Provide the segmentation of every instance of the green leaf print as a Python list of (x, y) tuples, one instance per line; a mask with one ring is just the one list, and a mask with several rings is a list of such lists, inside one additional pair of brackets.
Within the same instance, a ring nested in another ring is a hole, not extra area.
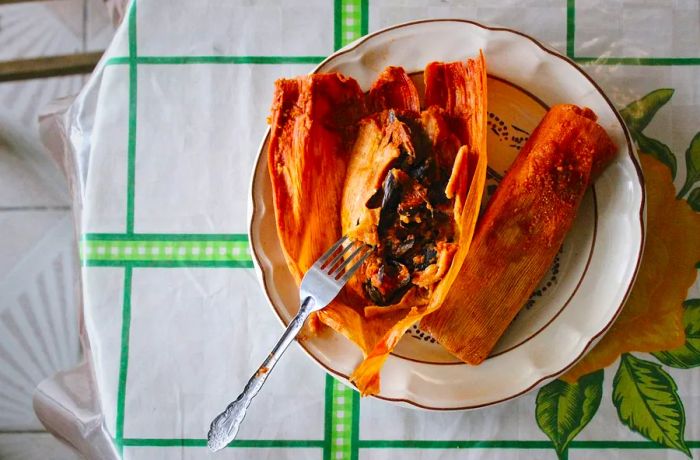
[(668, 88), (654, 90), (640, 99), (633, 102), (620, 111), (621, 114), (641, 152), (649, 154), (669, 167), (674, 179), (677, 171), (677, 164), (675, 156), (665, 144), (655, 139), (645, 136), (642, 132), (647, 126), (660, 108), (668, 102), (674, 93), (675, 90)]
[(564, 456), (568, 445), (592, 419), (600, 404), (602, 395), (603, 371), (599, 370), (581, 377), (576, 383), (570, 384), (560, 380), (555, 380), (540, 389), (536, 399), (536, 421), (541, 430), (550, 438), (560, 458)]
[(613, 402), (617, 409), (618, 415), (622, 423), (643, 436), (661, 445), (682, 451), (690, 457), (690, 452), (684, 441), (685, 415), (682, 403), (677, 393), (677, 387), (673, 379), (658, 364), (637, 358), (626, 353), (622, 355), (619, 368), (613, 380)]
[(687, 200), (692, 209), (697, 212), (700, 212), (700, 188), (697, 188), (692, 191), (691, 192), (687, 198)]
[[(663, 363), (672, 367), (685, 369), (700, 366), (700, 299), (689, 299), (684, 302), (685, 309), (683, 319), (686, 338), (685, 344), (680, 347), (671, 350), (653, 353), (653, 355)], [(700, 189), (696, 189), (695, 192)]]
[(668, 88), (663, 89), (658, 89), (646, 95), (640, 99), (631, 103), (620, 112), (630, 130), (640, 132), (644, 130), (659, 109), (669, 101), (675, 90)]
[(677, 170), (677, 163), (675, 155), (671, 151), (668, 146), (655, 139), (646, 137), (646, 136), (638, 132), (631, 134), (637, 143), (640, 151), (649, 154), (669, 167), (671, 171), (672, 177), (675, 177)]
[(700, 181), (700, 132), (697, 132), (692, 140), (690, 145), (686, 151), (686, 167), (687, 173), (684, 185), (677, 195), (680, 198), (686, 195), (688, 192), (696, 182)]

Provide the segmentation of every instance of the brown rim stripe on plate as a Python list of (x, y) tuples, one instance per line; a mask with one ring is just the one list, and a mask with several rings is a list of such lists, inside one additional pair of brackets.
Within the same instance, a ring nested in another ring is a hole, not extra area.
[[(644, 178), (632, 144), (628, 130), (621, 116), (608, 97), (591, 77), (571, 59), (545, 46), (535, 39), (521, 32), (512, 29), (486, 26), (475, 21), (460, 19), (429, 19), (407, 22), (371, 33), (333, 54), (321, 62), (311, 73), (318, 73), (321, 68), (338, 57), (354, 50), (371, 38), (393, 30), (418, 24), (444, 22), (466, 23), (486, 30), (508, 32), (525, 38), (547, 53), (568, 63), (592, 84), (614, 113), (624, 132), (629, 157), (635, 168), (641, 188), (641, 200), (639, 214), (639, 219), (641, 231), (641, 239), (634, 271), (622, 300), (611, 320), (596, 334), (587, 342), (578, 356), (563, 368), (540, 378), (523, 390), (515, 394), (502, 399), (481, 404), (453, 407), (434, 407), (421, 404), (409, 399), (388, 397), (375, 394), (371, 397), (387, 401), (403, 403), (424, 409), (439, 411), (453, 411), (479, 408), (498, 404), (515, 398), (530, 391), (539, 385), (565, 372), (576, 364), (599, 338), (603, 336), (618, 317), (630, 293), (636, 279), (641, 262), (646, 236), (644, 213), (646, 204), (646, 196)], [(252, 199), (252, 209), (249, 230), (253, 262), (260, 272), (266, 294), (270, 299), (268, 281), (264, 272), (261, 268), (255, 242), (257, 239), (252, 232), (253, 218), (256, 214), (255, 201)], [(309, 356), (328, 372), (349, 381), (349, 376), (329, 367), (309, 351), (303, 342), (298, 342), (305, 352)], [(253, 172), (251, 183), (251, 197), (256, 184), (256, 173), (264, 148), (269, 136), (269, 128), (259, 148)], [(274, 303), (270, 302), (276, 315), (282, 324), (286, 327), (286, 323), (283, 319), (278, 308)]]

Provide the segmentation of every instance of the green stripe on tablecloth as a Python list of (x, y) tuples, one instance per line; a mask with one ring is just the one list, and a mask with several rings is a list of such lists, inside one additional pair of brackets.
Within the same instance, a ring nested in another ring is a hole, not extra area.
[(81, 263), (86, 267), (121, 267), (144, 268), (254, 268), (253, 261), (194, 261), (186, 260), (182, 261), (170, 260), (154, 260), (156, 261), (142, 260), (127, 261), (121, 260), (86, 260)]
[(180, 234), (176, 233), (135, 233), (130, 235), (117, 233), (85, 233), (82, 238), (83, 240), (94, 241), (110, 240), (147, 241), (234, 241), (248, 241), (247, 235), (239, 233), (216, 234), (204, 233), (184, 233)]
[[(247, 55), (243, 56), (211, 55), (209, 56), (137, 56), (135, 62), (140, 65), (176, 65), (199, 64), (316, 64), (322, 61), (326, 57), (322, 56), (267, 56)], [(114, 57), (109, 59), (105, 63), (106, 66), (115, 65), (122, 65), (131, 63), (129, 57)]]
[[(359, 440), (359, 448), (364, 449), (378, 448), (387, 449), (548, 449), (553, 449), (552, 441), (540, 440)], [(574, 440), (569, 444), (568, 449), (586, 449), (590, 450), (601, 449), (635, 449), (672, 450), (668, 447), (649, 441), (618, 441), (596, 440), (585, 441), (581, 440)], [(685, 441), (689, 448), (700, 448), (700, 441)]]
[[(183, 65), (206, 64), (318, 64), (326, 58), (322, 56), (138, 56), (136, 62), (140, 65)], [(582, 64), (640, 66), (700, 66), (700, 57), (593, 57), (577, 56), (570, 54), (570, 37), (567, 31), (567, 55), (576, 62)], [(105, 62), (106, 66), (129, 64), (129, 57), (114, 57)]]
[[(326, 382), (327, 386), (326, 391), (331, 395), (326, 400), (327, 420), (330, 420), (330, 436), (327, 454), (323, 457), (332, 460), (351, 460), (357, 458), (358, 447), (356, 442), (359, 431), (357, 424), (359, 413), (359, 394), (342, 383), (329, 376)], [(327, 404), (330, 398), (330, 405)]]
[[(129, 97), (127, 175), (127, 188), (126, 233), (133, 233), (134, 212), (135, 152), (136, 129), (137, 93), (137, 72), (135, 60), (137, 52), (136, 41), (136, 15), (137, 1), (133, 0), (130, 5), (127, 21), (129, 46)], [(124, 273), (124, 285), (122, 315), (121, 347), (118, 388), (117, 393), (115, 441), (121, 457), (123, 453), (123, 445), (127, 381), (129, 355), (131, 312), (132, 267), (126, 265)]]
[(567, 0), (567, 36), (566, 40), (567, 44), (566, 49), (566, 55), (571, 58), (574, 58), (575, 54), (575, 0)]
[(247, 241), (187, 240), (167, 240), (83, 240), (80, 244), (80, 258), (86, 262), (134, 262), (138, 261), (143, 262), (251, 262), (250, 248)]
[[(275, 440), (237, 439), (226, 447), (231, 448), (318, 448), (324, 446), (324, 440)], [(176, 438), (172, 439), (164, 438), (128, 438), (122, 440), (123, 446), (134, 447), (207, 447), (207, 439), (193, 438)]]
[(343, 0), (334, 0), (334, 44), (333, 49), (337, 50), (341, 48), (343, 43), (342, 38), (342, 26), (341, 22), (342, 18), (342, 10)]
[[(548, 450), (553, 449), (552, 443), (547, 440), (399, 440), (360, 440), (357, 448), (364, 449), (543, 449)], [(648, 441), (639, 441), (575, 440), (569, 445), (569, 449), (586, 450), (625, 449), (634, 450), (671, 450), (667, 447)], [(326, 446), (326, 440), (293, 440), (239, 439), (226, 447), (233, 448), (320, 448)], [(126, 447), (206, 447), (208, 440), (201, 438), (124, 438), (119, 442)], [(685, 441), (689, 448), (694, 449), (700, 448), (700, 441)]]
[(359, 448), (380, 448), (413, 449), (451, 449), (482, 448), (486, 449), (499, 448), (538, 449), (552, 449), (554, 445), (549, 441), (533, 441), (511, 440), (406, 440), (359, 440)]
[[(184, 65), (207, 64), (260, 64), (264, 65), (271, 64), (317, 64), (324, 60), (325, 56), (137, 56), (136, 63), (140, 65)], [(572, 54), (573, 46), (573, 32), (576, 27), (572, 25), (567, 31), (567, 49), (566, 54), (576, 62), (583, 64), (610, 65), (643, 66), (700, 66), (700, 57), (596, 57), (576, 56)], [(125, 65), (130, 63), (129, 57), (112, 57), (105, 62), (105, 66)]]
[(700, 58), (696, 57), (674, 58), (661, 58), (651, 57), (647, 58), (641, 57), (573, 57), (574, 61), (580, 64), (613, 65), (644, 66), (695, 66), (700, 65)]
[(79, 245), (80, 258), (84, 266), (99, 267), (157, 267), (164, 268), (193, 267), (252, 268), (253, 264), (247, 235), (243, 234), (133, 234), (89, 233), (84, 235)]
[(325, 385), (324, 408), (325, 413), (324, 430), (324, 447), (323, 460), (331, 460), (331, 443), (333, 424), (332, 397), (333, 399), (333, 378), (330, 374), (326, 374), (325, 379)]
[(334, 5), (334, 47), (337, 49), (350, 43), (367, 33), (367, 0), (335, 0)]
[(129, 63), (129, 100), (128, 123), (128, 149), (127, 172), (127, 188), (126, 233), (130, 234), (133, 233), (134, 227), (135, 164), (137, 119), (137, 65), (136, 61), (137, 51), (136, 3), (138, 3), (134, 0), (131, 5), (128, 21)]
[(350, 390), (352, 393), (352, 417), (351, 424), (352, 422), (351, 443), (351, 460), (358, 460), (359, 454), (359, 437), (360, 429), (359, 425), (360, 409), (360, 394), (356, 391)]
[(363, 36), (368, 34), (369, 18), (369, 0), (361, 0), (360, 4), (361, 18), (361, 25), (360, 34)]
[(124, 276), (122, 316), (121, 339), (121, 344), (118, 387), (117, 396), (116, 424), (115, 441), (121, 455), (123, 451), (123, 441), (126, 392), (126, 387), (128, 368), (129, 346), (131, 315), (131, 301), (132, 271), (132, 267), (126, 267)]

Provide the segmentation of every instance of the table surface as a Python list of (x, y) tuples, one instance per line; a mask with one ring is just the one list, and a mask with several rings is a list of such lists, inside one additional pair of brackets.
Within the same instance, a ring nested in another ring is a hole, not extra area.
[[(79, 458), (77, 454), (44, 431), (32, 408), (32, 393), (39, 382), (59, 370), (76, 364), (80, 357), (78, 335), (76, 296), (72, 280), (78, 271), (76, 243), (71, 222), (71, 202), (67, 184), (42, 148), (38, 130), (38, 115), (46, 104), (55, 98), (75, 96), (85, 82), (87, 74), (64, 77), (0, 83), (0, 227), (3, 233), (0, 245), (0, 326), (0, 445), (0, 458), (9, 460), (50, 458), (58, 460)], [(103, 50), (109, 44), (114, 30), (102, 0), (61, 0), (0, 5), (0, 61), (4, 61)], [(23, 318), (38, 318), (52, 312), (40, 328), (31, 327)], [(50, 297), (39, 296), (41, 286), (52, 289)], [(11, 359), (26, 356), (26, 349), (35, 351), (34, 359)]]
[(642, 102), (624, 111), (635, 139), (642, 145), (649, 197), (648, 261), (632, 304), (600, 347), (567, 377), (511, 402), (475, 412), (429, 413), (400, 408), (360, 396), (325, 374), (293, 346), (254, 405), (238, 441), (221, 458), (489, 458), (555, 458), (557, 447), (562, 458), (641, 457), (700, 455), (700, 386), (692, 349), (683, 347), (683, 327), (692, 341), (700, 318), (695, 280), (698, 249), (700, 193), (693, 190), (700, 168), (700, 141), (693, 143), (700, 112), (700, 8), (695, 1), (492, 1), (467, 2), (350, 0), (272, 3), (208, 1), (205, 8), (180, 0), (164, 6), (152, 0), (134, 2), (84, 100), (94, 101), (78, 117), (83, 126), (92, 126), (89, 141), (73, 146), (90, 167), (76, 175), (84, 201), (81, 231), (86, 328), (90, 338), (106, 426), (123, 458), (204, 458), (207, 423), (241, 386), (281, 332), (257, 285), (247, 244), (245, 211), (249, 178), (275, 78), (306, 73), (331, 52), (369, 32), (400, 22), (427, 17), (458, 17), (519, 29), (560, 50), (594, 77), (620, 109), (637, 100)]

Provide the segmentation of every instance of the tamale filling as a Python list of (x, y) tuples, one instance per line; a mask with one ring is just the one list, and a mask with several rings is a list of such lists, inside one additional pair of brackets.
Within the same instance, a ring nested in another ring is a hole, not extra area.
[(395, 124), (385, 131), (398, 136), (404, 141), (399, 144), (400, 155), (391, 164), (380, 186), (365, 204), (368, 209), (379, 209), (379, 218), (377, 226), (378, 245), (365, 267), (362, 285), (366, 297), (379, 306), (396, 304), (411, 287), (425, 288), (439, 281), (438, 266), (441, 253), (447, 258), (455, 249), (454, 200), (446, 197), (445, 188), (451, 172), (447, 164), (442, 167), (419, 118), (408, 115), (397, 115), (391, 110), (387, 118), (387, 124)]

